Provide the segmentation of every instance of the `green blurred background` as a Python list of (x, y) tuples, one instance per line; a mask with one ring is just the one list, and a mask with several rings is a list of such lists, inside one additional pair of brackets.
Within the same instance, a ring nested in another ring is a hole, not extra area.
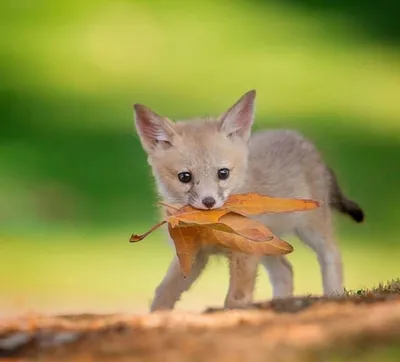
[[(247, 1), (60, 1), (4, 0), (0, 4), (1, 108), (0, 154), (0, 315), (9, 315), (28, 311), (49, 312), (85, 311), (146, 312), (154, 290), (166, 270), (174, 250), (164, 242), (162, 232), (157, 232), (139, 244), (128, 244), (130, 234), (143, 232), (157, 220), (155, 191), (144, 153), (134, 132), (132, 103), (140, 102), (173, 119), (220, 114), (245, 92), (254, 88), (258, 90), (256, 127), (288, 127), (298, 129), (315, 142), (337, 174), (343, 189), (366, 209), (366, 224), (358, 225), (340, 216), (336, 217), (338, 242), (343, 251), (347, 287), (354, 290), (399, 276), (400, 156), (400, 29), (398, 5), (394, 2), (293, 0)], [(228, 272), (224, 261), (216, 259), (179, 305), (181, 309), (199, 310), (207, 305), (221, 305), (227, 288)], [(320, 293), (320, 275), (315, 256), (296, 240), (289, 239), (297, 249), (289, 257), (294, 262), (297, 293)], [(264, 272), (260, 270), (256, 299), (270, 297), (271, 290)]]

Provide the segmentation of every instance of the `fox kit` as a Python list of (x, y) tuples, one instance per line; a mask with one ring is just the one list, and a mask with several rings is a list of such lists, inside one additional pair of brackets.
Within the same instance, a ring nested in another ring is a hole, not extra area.
[[(350, 216), (359, 223), (365, 217), (360, 207), (343, 194), (331, 169), (327, 167), (313, 144), (298, 133), (290, 130), (270, 130), (257, 132), (251, 135), (254, 114), (255, 90), (247, 93), (220, 117), (174, 122), (155, 113), (143, 105), (135, 104), (134, 108), (136, 128), (150, 164), (162, 199), (170, 203), (188, 204), (199, 209), (212, 209), (221, 207), (230, 194), (253, 192), (276, 197), (314, 199), (324, 202), (320, 208), (310, 211), (280, 214), (267, 214), (253, 217), (262, 222), (278, 236), (295, 234), (316, 253), (321, 270), (324, 295), (343, 292), (343, 281), (341, 256), (334, 239), (331, 218), (332, 208)], [(197, 256), (190, 274), (185, 279), (181, 274), (178, 259), (174, 257), (164, 278), (157, 288), (150, 310), (172, 309), (183, 293), (190, 288), (207, 264), (210, 255), (217, 253), (226, 255), (229, 261), (230, 280), (225, 302), (226, 309), (244, 307), (252, 302), (258, 264), (264, 265), (272, 285), (274, 298), (291, 296), (293, 292), (293, 276), (292, 267), (286, 256), (258, 256), (239, 253), (213, 247), (201, 250)]]

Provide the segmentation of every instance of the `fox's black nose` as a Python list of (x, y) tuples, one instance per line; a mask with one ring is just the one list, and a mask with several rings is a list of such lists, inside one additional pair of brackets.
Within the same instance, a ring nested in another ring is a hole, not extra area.
[(215, 205), (216, 201), (213, 197), (205, 197), (202, 201), (203, 205), (207, 207), (207, 208), (211, 208)]

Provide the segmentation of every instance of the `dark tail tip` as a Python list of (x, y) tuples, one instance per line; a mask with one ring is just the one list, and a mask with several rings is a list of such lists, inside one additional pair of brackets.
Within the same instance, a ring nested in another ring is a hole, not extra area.
[(359, 208), (352, 209), (347, 211), (347, 212), (352, 218), (353, 219), (358, 223), (360, 223), (364, 221), (365, 217), (364, 213), (362, 209), (358, 207)]
[(331, 196), (330, 205), (338, 211), (344, 214), (349, 215), (352, 219), (358, 223), (364, 222), (365, 217), (364, 213), (360, 206), (355, 202), (347, 198), (343, 193), (340, 188), (335, 174), (332, 169), (328, 168), (327, 171), (330, 179), (331, 185)]

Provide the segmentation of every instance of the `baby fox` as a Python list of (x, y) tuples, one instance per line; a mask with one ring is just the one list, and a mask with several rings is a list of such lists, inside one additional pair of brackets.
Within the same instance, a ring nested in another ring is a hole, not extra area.
[[(321, 208), (310, 211), (279, 214), (267, 214), (253, 217), (263, 223), (280, 237), (289, 234), (296, 235), (316, 253), (321, 270), (324, 295), (343, 292), (343, 280), (341, 256), (334, 239), (331, 217), (331, 208), (348, 215), (358, 222), (362, 222), (364, 218), (362, 209), (343, 194), (332, 170), (326, 165), (313, 144), (298, 133), (290, 130), (270, 130), (251, 133), (254, 116), (256, 91), (252, 90), (243, 96), (220, 117), (174, 122), (155, 113), (143, 105), (135, 104), (134, 109), (136, 128), (150, 164), (162, 199), (170, 203), (188, 204), (199, 209), (212, 209), (221, 207), (230, 194), (253, 192), (270, 196), (288, 198), (305, 198), (323, 201)], [(211, 254), (219, 253), (225, 255), (229, 261), (230, 276), (229, 287), (225, 301), (225, 308), (241, 308), (252, 302), (258, 264), (262, 264), (266, 268), (272, 285), (274, 298), (291, 296), (293, 292), (293, 276), (292, 267), (286, 256), (258, 256), (239, 253), (213, 247), (205, 248), (198, 253), (191, 272), (185, 279), (181, 274), (178, 258), (174, 257), (164, 278), (156, 290), (150, 310), (172, 309), (183, 293), (189, 289), (204, 269)]]

